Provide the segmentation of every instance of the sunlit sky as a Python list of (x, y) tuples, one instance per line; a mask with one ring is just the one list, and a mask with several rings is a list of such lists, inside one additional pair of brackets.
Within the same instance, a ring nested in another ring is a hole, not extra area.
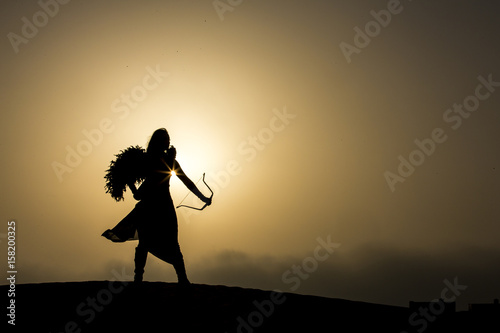
[[(134, 241), (115, 245), (99, 235), (122, 219), (136, 204), (129, 191), (119, 204), (104, 190), (104, 173), (116, 153), (132, 144), (145, 147), (155, 128), (166, 127), (180, 164), (191, 179), (198, 182), (203, 173), (215, 193), (212, 206), (200, 212), (178, 208), (179, 238), (191, 282), (279, 290), (308, 294), (406, 306), (408, 301), (438, 299), (445, 281), (456, 279), (468, 288), (456, 299), (460, 307), (472, 302), (490, 302), (499, 295), (500, 159), (498, 152), (500, 116), (499, 3), (492, 1), (358, 1), (233, 1), (231, 6), (227, 1), (72, 1), (61, 5), (49, 0), (45, 10), (35, 1), (3, 1), (0, 6), (2, 40), (0, 90), (2, 104), (1, 139), (1, 250), (6, 252), (7, 221), (16, 220), (18, 283), (114, 279), (114, 271), (133, 273)], [(318, 247), (318, 238), (340, 244), (327, 259), (307, 268), (309, 275), (296, 275), (299, 286), (282, 277), (295, 265), (301, 267)], [(144, 279), (151, 281), (177, 281), (173, 268), (150, 255)], [(175, 177), (171, 182), (172, 197), (177, 205), (188, 191)], [(184, 203), (203, 206), (192, 194)]]

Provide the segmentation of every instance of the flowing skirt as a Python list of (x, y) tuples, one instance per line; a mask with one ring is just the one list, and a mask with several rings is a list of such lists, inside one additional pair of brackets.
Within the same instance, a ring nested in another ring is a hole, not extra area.
[(170, 196), (161, 196), (163, 197), (148, 200), (144, 200), (136, 204), (135, 208), (113, 228), (106, 231), (101, 235), (114, 242), (122, 242), (139, 239), (139, 246), (145, 249), (160, 259), (172, 264), (177, 263), (182, 257), (178, 241), (178, 229), (177, 218), (174, 205)]

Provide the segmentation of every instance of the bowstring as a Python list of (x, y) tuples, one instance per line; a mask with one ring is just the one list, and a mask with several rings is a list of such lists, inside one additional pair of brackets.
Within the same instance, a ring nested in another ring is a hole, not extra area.
[[(185, 196), (177, 206), (177, 207), (181, 205), (185, 200), (187, 197), (187, 196), (192, 192), (188, 190), (187, 194)], [(196, 183), (194, 184), (197, 185), (202, 178), (204, 176), (200, 177)]]

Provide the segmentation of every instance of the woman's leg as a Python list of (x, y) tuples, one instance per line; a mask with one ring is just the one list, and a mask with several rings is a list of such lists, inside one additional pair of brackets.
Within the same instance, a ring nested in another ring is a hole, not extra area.
[(173, 265), (177, 275), (179, 284), (189, 285), (190, 283), (187, 277), (185, 266), (182, 253), (181, 254), (180, 248), (178, 244), (174, 244), (169, 247), (163, 247), (159, 249), (150, 249), (150, 252), (157, 257), (162, 260)]
[(178, 278), (178, 283), (181, 285), (190, 285), (190, 281), (188, 280), (184, 262), (182, 254), (180, 254), (180, 258), (176, 260), (173, 264), (174, 267)]
[(134, 262), (135, 260), (134, 283), (138, 283), (142, 282), (143, 278), (144, 270), (146, 264), (147, 256), (148, 252), (146, 248), (145, 248), (140, 244), (136, 247), (135, 252), (135, 257)]

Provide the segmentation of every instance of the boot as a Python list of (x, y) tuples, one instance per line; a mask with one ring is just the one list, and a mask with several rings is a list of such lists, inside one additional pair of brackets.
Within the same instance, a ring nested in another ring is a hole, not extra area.
[(135, 260), (134, 258), (135, 263), (134, 278), (134, 283), (141, 283), (143, 280), (144, 269), (146, 264), (147, 257), (148, 251), (142, 247), (141, 246), (137, 246), (135, 252)]

